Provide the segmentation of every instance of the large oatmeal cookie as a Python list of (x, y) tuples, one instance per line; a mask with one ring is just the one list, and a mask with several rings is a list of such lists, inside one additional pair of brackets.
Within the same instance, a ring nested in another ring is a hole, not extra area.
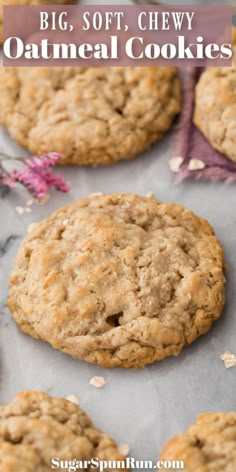
[(0, 123), (6, 127), (14, 139), (33, 153), (39, 154), (54, 150), (62, 154), (60, 164), (76, 164), (89, 165), (110, 164), (121, 159), (129, 159), (148, 148), (151, 144), (160, 139), (170, 127), (175, 116), (180, 110), (180, 85), (177, 69), (169, 67), (113, 67), (103, 68), (7, 68), (0, 76)]
[(178, 355), (184, 347), (209, 330), (215, 320), (220, 316), (224, 303), (223, 253), (220, 245), (208, 223), (182, 206), (158, 202), (154, 199), (127, 194), (116, 194), (108, 196), (96, 196), (76, 201), (58, 210), (49, 217), (34, 226), (21, 244), (10, 279), (10, 291), (9, 304), (16, 322), (24, 332), (48, 342), (54, 347), (62, 350), (77, 358), (107, 367), (140, 367), (171, 355)]
[[(213, 147), (225, 155), (233, 161), (236, 161), (236, 58), (234, 54), (234, 62), (232, 67), (211, 67), (206, 69), (201, 76), (196, 88), (195, 102), (194, 121), (196, 125)], [(236, 27), (233, 32), (233, 43), (236, 51)]]
[[(111, 460), (115, 461), (124, 460), (123, 456), (119, 453), (112, 439), (107, 435), (96, 428), (88, 416), (76, 405), (65, 399), (51, 397), (40, 391), (26, 391), (17, 395), (12, 402), (0, 407), (0, 472), (48, 472), (51, 468), (52, 458), (58, 458), (62, 461), (77, 460), (89, 461), (93, 458), (97, 458), (101, 461)], [(91, 468), (85, 469), (90, 472)], [(57, 469), (61, 472), (62, 468)]]
[[(206, 413), (199, 416), (196, 422), (189, 427), (184, 433), (171, 439), (165, 446), (160, 457), (161, 460), (176, 461), (184, 461), (185, 465), (184, 472), (236, 472), (236, 412), (225, 412), (223, 413)], [(173, 468), (169, 471), (175, 471), (177, 468)]]

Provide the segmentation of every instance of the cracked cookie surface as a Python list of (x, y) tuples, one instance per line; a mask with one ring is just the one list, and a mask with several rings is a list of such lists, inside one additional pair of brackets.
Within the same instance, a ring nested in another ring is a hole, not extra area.
[[(185, 465), (184, 471), (189, 472), (235, 472), (236, 468), (236, 412), (224, 412), (222, 413), (206, 413), (199, 416), (196, 422), (189, 427), (184, 433), (171, 439), (165, 446), (160, 456), (160, 460), (177, 461), (184, 461)], [(177, 469), (168, 469), (172, 471)]]
[[(53, 457), (59, 457), (61, 461), (77, 459), (85, 461), (97, 457), (100, 461), (112, 460), (117, 461), (125, 459), (118, 451), (111, 437), (97, 429), (89, 418), (78, 406), (63, 398), (50, 397), (45, 393), (37, 391), (26, 391), (17, 395), (10, 404), (0, 406), (0, 471), (5, 472), (48, 472), (51, 468), (51, 461)], [(56, 468), (60, 471), (66, 469)]]
[(204, 135), (214, 148), (224, 154), (232, 161), (236, 161), (236, 28), (234, 28), (233, 35), (234, 55), (233, 66), (228, 68), (212, 67), (206, 69), (202, 74), (196, 87), (195, 98), (194, 123)]
[(10, 279), (9, 305), (15, 319), (22, 331), (48, 342), (53, 346), (77, 358), (107, 367), (140, 367), (171, 355), (178, 355), (184, 347), (209, 330), (214, 321), (220, 316), (224, 303), (223, 251), (209, 224), (182, 206), (162, 203), (154, 199), (130, 194), (116, 194), (91, 197), (76, 201), (58, 210), (46, 219), (36, 224), (21, 244)]
[(57, 5), (70, 4), (75, 3), (76, 0), (48, 0), (1, 0), (0, 9), (0, 46), (3, 42), (3, 5), (42, 5), (49, 4), (53, 5), (53, 4)]
[(40, 154), (52, 150), (61, 154), (60, 164), (100, 165), (113, 163), (122, 159), (130, 159), (147, 149), (169, 129), (175, 116), (180, 110), (180, 85), (177, 69), (169, 67), (147, 67), (81, 68), (6, 68), (0, 76), (0, 123), (4, 125), (15, 140), (35, 154)]

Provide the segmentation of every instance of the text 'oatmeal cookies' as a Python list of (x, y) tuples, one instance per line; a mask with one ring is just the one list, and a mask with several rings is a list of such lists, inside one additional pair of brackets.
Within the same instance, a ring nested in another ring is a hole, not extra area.
[[(125, 461), (125, 457), (119, 452), (112, 438), (95, 427), (90, 419), (77, 405), (63, 398), (50, 397), (46, 393), (37, 391), (27, 391), (17, 394), (11, 403), (0, 406), (0, 470), (6, 472), (48, 472), (52, 467), (52, 458), (60, 458), (61, 462), (75, 459), (79, 461), (90, 461), (93, 457), (101, 461)], [(62, 472), (63, 468), (53, 467)], [(91, 471), (93, 467), (85, 469)], [(107, 472), (112, 471), (108, 467)], [(117, 472), (119, 469), (111, 469)]]
[(0, 76), (0, 123), (6, 127), (11, 135), (18, 143), (27, 148), (33, 153), (39, 155), (52, 150), (61, 154), (60, 164), (100, 165), (111, 164), (119, 160), (132, 158), (150, 147), (154, 142), (159, 140), (170, 127), (175, 116), (180, 110), (180, 83), (177, 70), (171, 67), (131, 67), (65, 68), (61, 67), (49, 68), (5, 68)]
[(171, 355), (178, 355), (184, 347), (209, 330), (222, 311), (224, 303), (223, 251), (209, 224), (182, 206), (169, 203), (162, 203), (154, 199), (130, 194), (114, 194), (87, 198), (76, 201), (58, 210), (44, 220), (36, 224), (21, 244), (10, 279), (9, 306), (20, 329), (36, 338), (49, 342), (52, 346), (80, 359), (106, 367), (140, 367)]
[[(194, 423), (182, 434), (173, 438), (165, 445), (159, 459), (165, 461), (184, 461), (184, 472), (234, 472), (236, 469), (236, 412), (223, 412), (221, 413), (205, 413), (200, 415), (195, 423)], [(176, 468), (169, 468), (170, 471), (175, 472)]]

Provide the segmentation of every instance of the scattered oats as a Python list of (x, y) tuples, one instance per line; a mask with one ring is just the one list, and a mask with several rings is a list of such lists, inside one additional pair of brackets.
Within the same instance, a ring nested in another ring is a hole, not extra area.
[(63, 221), (63, 225), (66, 226), (68, 224), (69, 220), (70, 219), (66, 219), (64, 220)]
[(154, 192), (148, 192), (146, 195), (147, 198), (151, 198), (155, 197), (155, 196)]
[(129, 453), (130, 449), (128, 445), (128, 444), (123, 443), (125, 444), (121, 444), (118, 448), (119, 453), (125, 457), (127, 457)]
[(33, 229), (33, 228), (35, 225), (35, 223), (31, 223), (28, 227), (27, 232), (30, 233)]
[(222, 354), (221, 355), (221, 359), (224, 361), (226, 369), (227, 368), (236, 367), (236, 355), (232, 354), (228, 351)]
[(33, 199), (31, 199), (27, 201), (26, 205), (28, 206), (32, 206), (35, 202), (35, 200)]
[(45, 194), (44, 197), (41, 198), (39, 202), (38, 200), (37, 202), (39, 205), (43, 205), (48, 202), (49, 198), (50, 200), (50, 196), (49, 194)]
[(184, 161), (183, 157), (176, 157), (171, 159), (170, 158), (169, 164), (170, 170), (175, 173), (178, 173), (181, 165), (182, 165), (183, 161)]
[(21, 215), (25, 213), (31, 213), (32, 211), (32, 209), (28, 207), (24, 207), (26, 208), (19, 206), (18, 207), (17, 205), (16, 210), (19, 215)]
[(77, 397), (73, 394), (72, 394), (68, 396), (67, 395), (66, 400), (67, 400), (77, 405), (79, 405), (79, 402)]
[(90, 197), (102, 196), (104, 194), (101, 192), (97, 192), (89, 194), (89, 198)]
[(106, 383), (104, 377), (93, 376), (95, 377), (91, 378), (90, 383), (89, 381), (90, 385), (91, 385), (97, 388), (101, 388), (104, 387), (105, 383)]
[(18, 207), (17, 205), (16, 210), (19, 215), (22, 215), (25, 211), (25, 209), (23, 207), (19, 206)]
[(32, 209), (28, 207), (24, 208), (24, 211), (27, 213), (31, 213), (32, 211)]
[(205, 168), (205, 163), (202, 161), (198, 159), (192, 159), (189, 161), (188, 168), (190, 170), (200, 170)]

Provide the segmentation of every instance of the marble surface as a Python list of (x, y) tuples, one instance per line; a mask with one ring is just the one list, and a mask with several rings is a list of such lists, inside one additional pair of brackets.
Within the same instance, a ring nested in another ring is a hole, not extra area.
[[(235, 410), (236, 368), (226, 370), (220, 358), (221, 353), (227, 350), (236, 353), (235, 333), (236, 329), (236, 193), (234, 185), (206, 183), (188, 181), (176, 186), (168, 169), (170, 133), (163, 141), (157, 144), (149, 151), (132, 161), (105, 168), (65, 168), (63, 172), (67, 180), (71, 182), (71, 192), (67, 194), (51, 193), (51, 199), (43, 206), (34, 205), (30, 214), (19, 215), (16, 211), (16, 205), (24, 206), (29, 198), (25, 192), (19, 190), (0, 196), (0, 308), (0, 402), (8, 402), (16, 392), (25, 389), (42, 389), (53, 395), (64, 396), (74, 393), (78, 396), (81, 407), (87, 411), (99, 427), (112, 434), (118, 443), (125, 442), (130, 445), (130, 455), (140, 459), (155, 459), (167, 439), (184, 429), (200, 412), (219, 410)], [(222, 316), (209, 333), (184, 350), (179, 358), (170, 358), (164, 361), (139, 370), (107, 370), (73, 359), (42, 342), (34, 340), (20, 332), (13, 321), (6, 303), (8, 292), (8, 279), (19, 244), (30, 223), (40, 220), (62, 205), (93, 192), (109, 193), (122, 191), (143, 194), (152, 191), (159, 199), (184, 204), (198, 214), (206, 218), (213, 226), (224, 248), (227, 265), (226, 306)], [(13, 155), (25, 154), (8, 136), (4, 130), (0, 128), (0, 150)], [(89, 385), (89, 380), (95, 375), (103, 375), (107, 381), (105, 387), (100, 391)]]

